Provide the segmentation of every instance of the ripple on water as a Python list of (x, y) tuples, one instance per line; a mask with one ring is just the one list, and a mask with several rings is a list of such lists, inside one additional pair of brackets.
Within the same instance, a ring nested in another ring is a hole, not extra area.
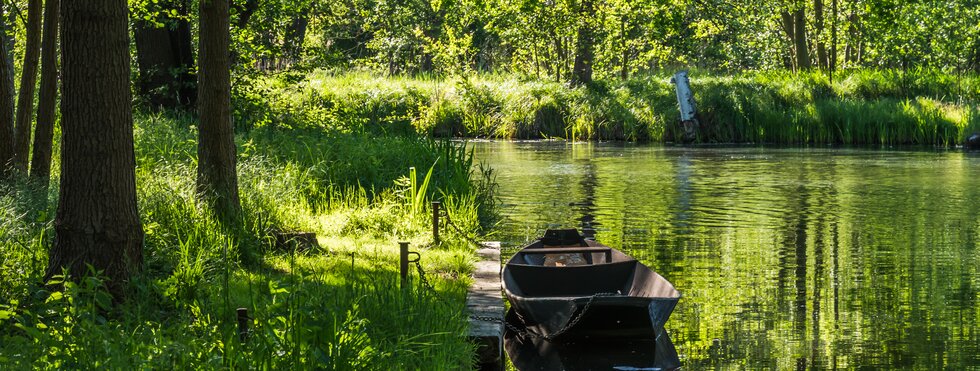
[(693, 369), (738, 368), (847, 368), (964, 369), (980, 367), (980, 201), (980, 157), (954, 152), (913, 152), (846, 149), (677, 148), (555, 142), (473, 143), (477, 159), (495, 168), (500, 189), (502, 219), (496, 234), (511, 249), (540, 234), (544, 228), (593, 226), (600, 241), (623, 249), (670, 279), (684, 295), (668, 325), (686, 367)]

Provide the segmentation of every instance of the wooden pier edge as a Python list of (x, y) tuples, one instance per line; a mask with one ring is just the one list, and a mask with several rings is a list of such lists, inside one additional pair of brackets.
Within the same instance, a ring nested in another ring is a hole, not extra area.
[(477, 369), (484, 370), (503, 370), (504, 365), (503, 352), (503, 339), (504, 329), (502, 323), (504, 316), (504, 304), (502, 294), (501, 277), (500, 242), (482, 242), (483, 247), (476, 252), (480, 258), (476, 264), (475, 270), (473, 275), (474, 281), (468, 292), (466, 304), (470, 314), (481, 317), (497, 319), (498, 323), (470, 318), (469, 339), (477, 345)]

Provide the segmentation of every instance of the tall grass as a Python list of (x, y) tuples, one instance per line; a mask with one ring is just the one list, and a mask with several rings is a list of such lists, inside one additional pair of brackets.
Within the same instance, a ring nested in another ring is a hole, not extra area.
[[(427, 200), (442, 199), (460, 224), (477, 231), (481, 214), (492, 209), (492, 180), (477, 173), (470, 153), (462, 144), (407, 137), (378, 137), (363, 133), (329, 131), (322, 128), (261, 127), (239, 136), (239, 169), (244, 228), (228, 231), (194, 197), (196, 130), (189, 116), (138, 114), (135, 132), (139, 210), (145, 229), (145, 270), (133, 280), (127, 300), (110, 306), (97, 272), (76, 284), (66, 280), (64, 292), (51, 292), (41, 280), (51, 242), (57, 179), (46, 198), (36, 196), (29, 183), (0, 184), (0, 363), (4, 369), (64, 368), (158, 369), (175, 368), (262, 368), (389, 369), (467, 368), (472, 361), (472, 346), (461, 336), (467, 325), (462, 309), (473, 250), (458, 238), (434, 247), (426, 214)], [(438, 296), (415, 288), (401, 289), (398, 284), (397, 244), (399, 240), (411, 241), (439, 292)], [(283, 231), (317, 232), (321, 248), (303, 252), (278, 250), (271, 235)], [(407, 189), (400, 180), (408, 176), (411, 167), (433, 168), (427, 189)], [(249, 308), (251, 333), (246, 342), (240, 342), (234, 310), (239, 307)]]
[[(626, 80), (603, 80), (586, 87), (573, 88), (555, 82), (524, 79), (516, 75), (480, 75), (435, 79), (386, 78), (368, 74), (336, 74), (320, 71), (308, 74), (257, 81), (254, 86), (270, 98), (259, 111), (264, 118), (259, 125), (298, 127), (311, 125), (358, 133), (418, 133), (437, 136), (512, 138), (553, 138), (644, 141), (674, 141), (680, 139), (677, 123), (679, 115), (669, 73), (638, 75)], [(972, 74), (959, 75), (932, 70), (859, 70), (839, 72), (832, 83), (825, 72), (748, 72), (731, 76), (696, 70), (690, 74), (703, 125), (700, 142), (741, 142), (795, 144), (954, 145), (976, 129), (976, 105), (980, 100), (980, 76)]]

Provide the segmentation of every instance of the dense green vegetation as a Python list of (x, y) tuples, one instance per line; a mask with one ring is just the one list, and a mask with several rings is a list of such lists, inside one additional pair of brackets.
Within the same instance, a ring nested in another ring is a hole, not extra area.
[[(594, 140), (679, 141), (677, 102), (669, 72), (637, 75), (627, 80), (602, 79), (587, 87), (571, 87), (561, 83), (521, 78), (514, 74), (468, 75), (445, 79), (393, 77), (318, 71), (307, 74), (284, 74), (256, 80), (240, 97), (266, 97), (254, 106), (238, 105), (241, 126), (327, 127), (338, 131), (502, 138), (560, 138)], [(861, 144), (884, 145), (909, 144), (947, 146), (960, 142), (968, 134), (980, 130), (980, 112), (976, 106), (980, 93), (980, 77), (974, 74), (959, 75), (930, 70), (858, 70), (840, 74), (832, 83), (824, 73), (754, 72), (728, 76), (694, 70), (692, 80), (703, 126), (701, 142), (730, 142), (818, 144)]]
[[(965, 0), (918, 2), (843, 0), (725, 2), (677, 0), (448, 1), (178, 0), (11, 0), (0, 10), (0, 139), (0, 365), (16, 368), (298, 368), (443, 369), (469, 366), (472, 347), (460, 338), (466, 322), (460, 309), (473, 251), (459, 235), (436, 247), (427, 237), (427, 201), (440, 199), (464, 231), (478, 233), (493, 224), (495, 183), (490, 172), (475, 164), (468, 149), (446, 137), (535, 138), (669, 142), (678, 140), (676, 98), (668, 77), (678, 69), (691, 69), (702, 125), (700, 143), (952, 145), (980, 129), (980, 12)], [(423, 262), (441, 295), (398, 287), (394, 258), (398, 240), (408, 240), (424, 251)], [(277, 233), (315, 231), (321, 248), (300, 252), (277, 247)], [(253, 316), (249, 341), (239, 341), (234, 311), (245, 306)]]
[[(937, 0), (910, 2), (891, 0), (761, 0), (736, 2), (712, 0), (614, 0), (601, 2), (586, 0), (529, 1), (491, 0), (423, 1), (359, 0), (344, 1), (280, 0), (263, 2), (245, 1), (236, 3), (235, 28), (241, 57), (264, 69), (333, 67), (378, 70), (393, 74), (416, 73), (450, 74), (468, 71), (507, 71), (566, 82), (572, 73), (575, 57), (589, 45), (593, 52), (593, 70), (597, 78), (622, 77), (665, 68), (694, 67), (728, 71), (817, 68), (835, 70), (863, 67), (908, 69), (926, 67), (966, 70), (980, 68), (980, 13), (973, 2), (958, 0)], [(135, 15), (167, 6), (167, 2), (134, 1)], [(185, 10), (188, 17), (195, 17), (193, 10)]]
[[(457, 224), (470, 231), (479, 230), (478, 215), (488, 215), (490, 183), (475, 170), (469, 152), (457, 144), (405, 137), (374, 138), (360, 135), (296, 129), (258, 129), (239, 137), (244, 230), (228, 231), (194, 199), (193, 186), (194, 122), (187, 116), (145, 114), (137, 117), (136, 138), (140, 215), (145, 224), (145, 265), (124, 302), (113, 306), (97, 276), (66, 285), (64, 292), (55, 292), (41, 283), (50, 242), (56, 192), (33, 197), (30, 184), (4, 184), (0, 199), (0, 325), (0, 363), (15, 368), (89, 368), (254, 367), (283, 368), (304, 367), (393, 369), (453, 368), (470, 363), (470, 345), (460, 335), (466, 323), (461, 307), (472, 259), (471, 247), (453, 234), (441, 246), (432, 246), (425, 204), (413, 201), (407, 179), (410, 165), (420, 169), (419, 180), (433, 167), (425, 199), (441, 198)], [(399, 290), (396, 242), (409, 240), (423, 255), (422, 263), (439, 292), (438, 297), (418, 288)], [(272, 231), (316, 231), (321, 247), (308, 252), (276, 251)], [(249, 308), (254, 321), (249, 342), (239, 343), (234, 309), (239, 307)]]

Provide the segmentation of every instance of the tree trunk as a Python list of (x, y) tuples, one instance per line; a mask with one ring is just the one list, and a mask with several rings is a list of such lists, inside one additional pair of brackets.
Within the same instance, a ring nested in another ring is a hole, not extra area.
[(787, 10), (783, 10), (780, 12), (781, 20), (781, 25), (783, 30), (786, 35), (789, 42), (790, 57), (784, 59), (784, 64), (787, 69), (794, 69), (795, 67), (797, 51), (796, 53), (795, 40), (796, 40), (795, 33), (794, 19), (792, 14)]
[(847, 38), (847, 43), (845, 47), (845, 62), (847, 62), (849, 68), (859, 61), (860, 36), (860, 31), (858, 27), (859, 17), (852, 9), (852, 13), (848, 17)]
[(823, 0), (814, 0), (813, 4), (814, 8), (814, 37), (816, 41), (817, 61), (820, 68), (825, 69), (829, 66), (825, 43), (823, 42), (824, 26), (824, 5)]
[(251, 17), (258, 8), (258, 0), (244, 0), (244, 4), (237, 0), (233, 6), (236, 10), (239, 16), (237, 26), (240, 29), (246, 27)]
[(552, 36), (555, 47), (555, 55), (556, 59), (554, 73), (555, 71), (555, 82), (561, 82), (563, 74), (562, 71), (566, 60), (564, 48), (562, 44), (562, 39), (552, 30)]
[(627, 45), (627, 39), (626, 28), (627, 20), (625, 14), (621, 19), (620, 24), (621, 46), (622, 50), (621, 59), (621, 65), (620, 78), (624, 81), (628, 79), (629, 73), (628, 65), (629, 55), (629, 51)]
[(972, 42), (967, 41), (970, 45), (966, 51), (966, 69), (976, 72), (980, 72), (980, 27), (977, 27), (972, 35)]
[(3, 31), (0, 37), (5, 45), (6, 49), (4, 56), (7, 60), (7, 64), (10, 69), (9, 73), (10, 77), (9, 83), (11, 87), (11, 91), (13, 91), (13, 73), (14, 57), (13, 52), (15, 48), (15, 39), (12, 31), (16, 22), (16, 15), (13, 11), (5, 10), (0, 5), (0, 10), (3, 10), (2, 18), (1, 20), (3, 27)]
[(794, 11), (794, 27), (795, 45), (797, 60), (797, 66), (799, 70), (805, 70), (811, 67), (805, 24), (805, 9), (801, 4), (798, 9)]
[(25, 53), (21, 78), (20, 90), (18, 94), (15, 133), (15, 139), (14, 168), (23, 173), (27, 173), (30, 148), (30, 141), (33, 113), (34, 95), (36, 86), (38, 65), (40, 50), (42, 0), (30, 0), (28, 4), (28, 17), (26, 35)]
[(592, 27), (593, 7), (592, 0), (582, 0), (580, 12), (582, 24), (580, 24), (577, 31), (576, 46), (576, 52), (573, 66), (572, 85), (580, 85), (592, 83), (592, 66), (594, 57), (593, 48), (594, 37)]
[(289, 26), (286, 31), (285, 38), (286, 57), (289, 59), (289, 63), (292, 64), (301, 59), (306, 32), (308, 27), (311, 9), (312, 6), (309, 6), (304, 9), (292, 19)]
[[(0, 180), (6, 178), (11, 169), (14, 152), (14, 98), (13, 69), (11, 65), (11, 59), (7, 58), (9, 52), (8, 48), (12, 45), (3, 39), (0, 43), (0, 58), (2, 58), (2, 65), (0, 65)], [(5, 14), (3, 19), (0, 24), (0, 31), (6, 39), (7, 24)]]
[(128, 21), (128, 4), (126, 0), (86, 0), (61, 2), (62, 28), (61, 32), (63, 73), (61, 106), (63, 135), (61, 157), (60, 197), (55, 223), (55, 242), (49, 254), (48, 278), (66, 270), (75, 280), (89, 273), (88, 264), (108, 278), (107, 286), (117, 299), (121, 297), (129, 278), (141, 269), (143, 257), (143, 231), (137, 209), (130, 84), (130, 67)]
[(838, 42), (838, 4), (838, 0), (832, 0), (832, 21), (831, 25), (832, 29), (831, 44), (831, 52), (829, 60), (830, 78), (830, 82), (833, 83), (833, 75), (836, 71), (837, 67), (838, 49), (837, 50)]
[[(137, 61), (139, 68), (139, 77), (138, 86), (141, 96), (145, 97), (152, 108), (165, 108), (170, 109), (181, 108), (192, 109), (196, 99), (196, 80), (192, 72), (194, 68), (193, 50), (190, 26), (186, 18), (188, 14), (186, 0), (174, 0), (163, 3), (162, 7), (176, 11), (181, 16), (176, 18), (167, 16), (153, 21), (140, 20), (134, 23), (134, 35), (137, 52)], [(163, 27), (158, 27), (157, 23), (163, 23)]]
[(55, 120), (55, 112), (57, 96), (57, 88), (58, 72), (57, 45), (59, 18), (59, 0), (47, 0), (45, 4), (44, 17), (44, 26), (42, 39), (41, 76), (37, 120), (35, 128), (33, 150), (29, 176), (45, 190), (49, 186), (52, 151), (53, 132)]
[(198, 100), (200, 119), (198, 154), (197, 193), (210, 203), (219, 217), (226, 222), (236, 223), (240, 212), (236, 165), (236, 151), (230, 107), (230, 72), (229, 49), (230, 42), (229, 23), (229, 0), (201, 0), (200, 7), (199, 95)]

